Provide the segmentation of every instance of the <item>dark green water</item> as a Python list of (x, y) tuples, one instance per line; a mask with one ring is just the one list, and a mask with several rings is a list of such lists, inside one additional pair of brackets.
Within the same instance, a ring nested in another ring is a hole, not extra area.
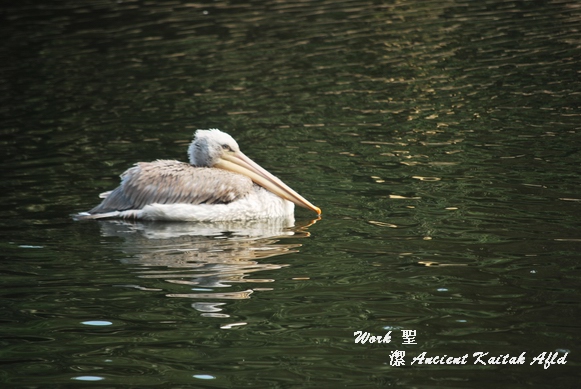
[[(2, 256), (0, 268), (0, 386), (8, 388), (164, 387), (266, 387), (569, 388), (579, 387), (581, 284), (581, 7), (577, 1), (305, 1), (299, 2), (61, 1), (40, 2), (24, 0), (3, 8), (0, 18), (0, 139), (2, 146), (3, 197), (0, 218)], [(299, 208), (294, 223), (254, 223), (225, 225), (89, 223), (74, 222), (69, 215), (95, 206), (98, 193), (115, 187), (120, 173), (137, 161), (184, 157), (195, 128), (218, 127), (236, 137), (244, 152), (324, 210), (322, 219), (312, 224), (312, 214)], [(516, 357), (524, 353), (525, 364), (479, 364), (475, 352)], [(411, 361), (423, 354), (466, 358), (466, 364), (420, 365)], [(391, 331), (391, 343), (355, 343), (355, 330), (382, 336)], [(546, 368), (531, 361), (546, 351), (567, 363)], [(394, 351), (405, 351), (403, 367), (393, 362)], [(415, 330), (414, 344), (406, 344), (402, 331)]]

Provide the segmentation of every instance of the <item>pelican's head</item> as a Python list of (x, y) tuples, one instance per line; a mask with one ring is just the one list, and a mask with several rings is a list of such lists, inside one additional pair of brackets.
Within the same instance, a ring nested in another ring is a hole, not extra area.
[(195, 166), (204, 167), (212, 167), (219, 168), (247, 176), (254, 182), (259, 185), (282, 198), (292, 202), (299, 206), (309, 209), (320, 215), (322, 211), (305, 199), (279, 179), (261, 167), (241, 152), (237, 142), (229, 135), (217, 129), (211, 129), (207, 130), (197, 130), (193, 141), (190, 145), (188, 151), (190, 163)]
[(193, 141), (189, 147), (188, 152), (190, 163), (195, 166), (204, 167), (213, 167), (222, 157), (225, 153), (232, 152), (240, 152), (237, 142), (229, 135), (217, 129), (211, 129), (207, 130), (197, 130)]

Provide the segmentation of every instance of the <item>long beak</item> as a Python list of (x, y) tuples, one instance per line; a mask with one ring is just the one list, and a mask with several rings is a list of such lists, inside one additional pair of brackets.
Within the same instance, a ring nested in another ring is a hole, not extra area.
[(309, 209), (320, 215), (322, 210), (312, 204), (280, 180), (253, 161), (240, 151), (233, 153), (225, 153), (222, 158), (213, 166), (245, 175), (253, 180), (252, 181), (282, 198), (292, 202), (299, 206)]

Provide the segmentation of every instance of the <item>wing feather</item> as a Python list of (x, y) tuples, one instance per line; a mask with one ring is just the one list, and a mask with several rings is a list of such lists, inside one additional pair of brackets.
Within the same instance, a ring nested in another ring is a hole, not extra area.
[(121, 185), (109, 193), (104, 193), (105, 197), (101, 204), (89, 211), (90, 214), (129, 210), (141, 209), (149, 204), (173, 204), (182, 203), (195, 205), (200, 204), (212, 204), (229, 203), (246, 195), (252, 190), (253, 184), (249, 178), (242, 175), (215, 168), (195, 167), (187, 163), (169, 160), (159, 160), (154, 162), (144, 163), (139, 163), (121, 174)]

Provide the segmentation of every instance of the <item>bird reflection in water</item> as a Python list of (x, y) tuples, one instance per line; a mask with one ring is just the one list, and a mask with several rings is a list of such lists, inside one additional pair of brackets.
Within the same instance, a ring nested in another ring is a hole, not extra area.
[[(114, 236), (123, 238), (122, 250), (130, 255), (121, 262), (130, 265), (137, 265), (136, 271), (140, 279), (162, 279), (168, 283), (166, 296), (174, 298), (188, 298), (193, 300), (192, 307), (206, 317), (230, 317), (222, 311), (228, 300), (249, 299), (253, 292), (271, 290), (271, 288), (255, 286), (274, 282), (274, 279), (257, 277), (256, 273), (267, 270), (275, 270), (289, 265), (281, 264), (263, 263), (265, 259), (297, 251), (301, 244), (281, 242), (286, 238), (305, 238), (309, 236), (308, 227), (317, 221), (295, 225), (293, 216), (286, 218), (246, 221), (242, 222), (204, 223), (175, 223), (108, 221), (100, 221), (102, 236)], [(119, 285), (147, 291), (157, 291), (161, 290), (141, 285)], [(235, 286), (232, 284), (252, 284), (252, 287), (242, 288), (234, 291), (224, 290)]]

